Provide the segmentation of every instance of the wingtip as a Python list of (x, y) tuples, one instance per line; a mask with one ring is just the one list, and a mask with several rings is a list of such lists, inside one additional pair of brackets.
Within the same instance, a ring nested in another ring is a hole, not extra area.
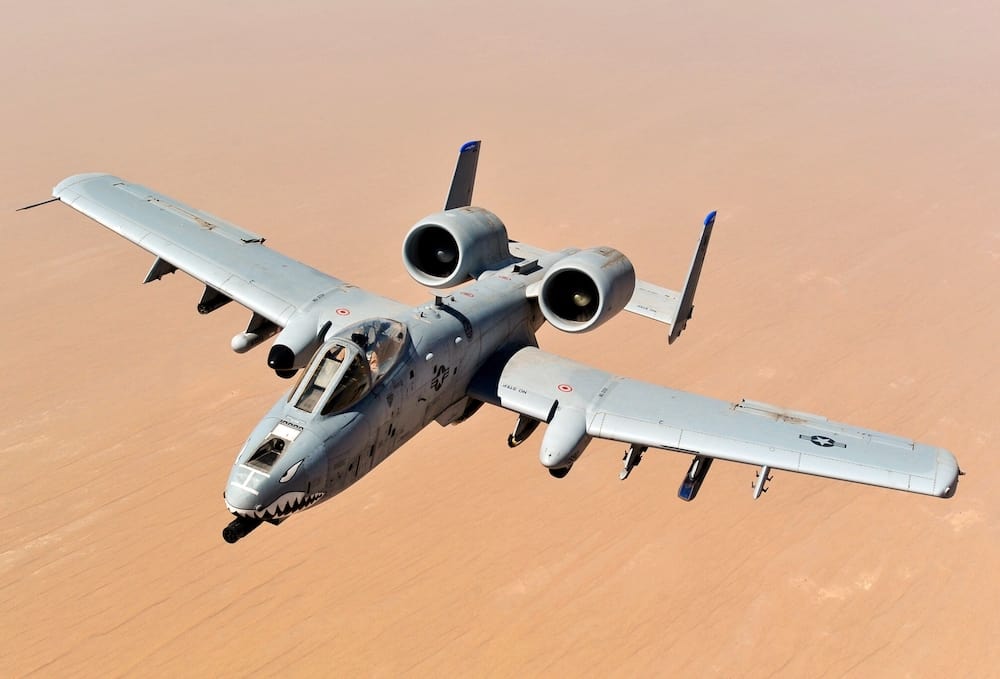
[(79, 183), (86, 181), (103, 177), (110, 177), (117, 182), (122, 180), (109, 174), (98, 172), (88, 172), (86, 173), (81, 173), (69, 176), (59, 182), (52, 190), (52, 196), (55, 198), (61, 198), (64, 191), (73, 186)]
[(956, 493), (960, 477), (964, 475), (953, 453), (945, 448), (937, 448), (937, 468), (935, 476), (936, 481), (933, 494), (943, 498), (952, 498)]
[(713, 210), (706, 216), (703, 223), (705, 227), (713, 225), (716, 219), (717, 211)]
[(460, 153), (464, 153), (478, 150), (482, 140), (472, 140), (474, 141), (469, 141), (462, 145), (460, 149)]

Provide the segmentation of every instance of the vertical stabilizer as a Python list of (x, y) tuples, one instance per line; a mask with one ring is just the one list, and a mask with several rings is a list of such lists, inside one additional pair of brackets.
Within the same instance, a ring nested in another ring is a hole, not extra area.
[(469, 206), (471, 202), (477, 168), (478, 158), (481, 141), (477, 140), (467, 142), (461, 147), (451, 187), (445, 206), (445, 210)]
[(668, 341), (671, 345), (680, 336), (693, 312), (693, 302), (716, 216), (716, 211), (712, 211), (705, 218), (703, 225), (703, 230), (699, 244), (692, 260), (688, 275), (683, 289), (680, 302), (677, 307)]

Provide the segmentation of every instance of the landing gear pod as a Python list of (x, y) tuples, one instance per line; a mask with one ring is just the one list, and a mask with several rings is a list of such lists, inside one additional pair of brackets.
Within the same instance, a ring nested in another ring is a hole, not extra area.
[(570, 409), (557, 409), (548, 425), (542, 441), (539, 457), (541, 464), (549, 469), (553, 476), (560, 478), (566, 474), (574, 462), (578, 459), (592, 439), (586, 432), (585, 414), (581, 411)]

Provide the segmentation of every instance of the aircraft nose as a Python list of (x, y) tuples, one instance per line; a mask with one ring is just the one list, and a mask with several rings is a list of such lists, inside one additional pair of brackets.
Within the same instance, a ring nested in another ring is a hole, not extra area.
[(264, 466), (245, 460), (238, 460), (231, 473), (225, 494), (226, 507), (235, 515), (253, 519), (278, 520), (314, 504), (324, 497), (322, 467), (317, 468), (317, 462), (323, 457), (316, 454), (319, 441), (304, 431), (292, 445), (287, 446), (272, 464)]
[(259, 501), (259, 492), (255, 493), (253, 489), (234, 483), (232, 475), (224, 493), (224, 497), (228, 510), (235, 515), (256, 518)]
[(235, 515), (250, 518), (269, 520), (279, 520), (313, 505), (324, 497), (325, 493), (321, 491), (278, 489), (277, 491), (257, 496), (235, 494), (227, 490), (226, 499), (227, 508)]

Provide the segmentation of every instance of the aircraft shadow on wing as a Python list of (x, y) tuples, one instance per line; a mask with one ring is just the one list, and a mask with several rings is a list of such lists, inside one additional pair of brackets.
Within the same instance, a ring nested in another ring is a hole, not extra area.
[(246, 329), (232, 338), (232, 350), (243, 353), (275, 336), (266, 364), (282, 378), (299, 378), (254, 428), (233, 464), (224, 499), (234, 519), (222, 533), (227, 542), (236, 542), (263, 522), (276, 524), (345, 490), (434, 420), (442, 425), (462, 423), (488, 402), (518, 415), (507, 445), (518, 447), (544, 422), (539, 460), (555, 478), (564, 477), (595, 436), (627, 445), (620, 479), (627, 478), (649, 447), (692, 455), (677, 495), (693, 501), (714, 460), (721, 459), (759, 466), (752, 497), (765, 493), (773, 470), (787, 470), (942, 497), (952, 497), (961, 473), (954, 455), (941, 448), (754, 401), (724, 402), (615, 375), (538, 349), (535, 332), (546, 322), (564, 332), (579, 333), (598, 327), (623, 310), (669, 325), (668, 342), (673, 343), (686, 328), (717, 213), (708, 214), (683, 287), (679, 292), (637, 279), (630, 259), (612, 247), (571, 248), (552, 252), (511, 240), (502, 221), (493, 212), (471, 205), (481, 142), (463, 144), (444, 209), (417, 222), (401, 243), (405, 268), (417, 283), (442, 291), (430, 302), (413, 308), (370, 293), (269, 249), (260, 235), (144, 187), (107, 174), (79, 174), (56, 185), (51, 202), (59, 200), (155, 255), (144, 284), (181, 269), (206, 285), (196, 309), (205, 315), (234, 300), (252, 312)]

